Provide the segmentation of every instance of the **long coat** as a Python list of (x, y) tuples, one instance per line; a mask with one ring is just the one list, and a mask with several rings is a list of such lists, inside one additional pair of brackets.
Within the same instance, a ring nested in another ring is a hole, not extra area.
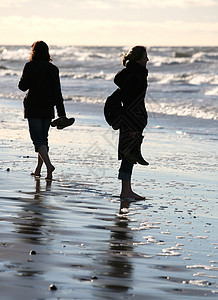
[[(121, 123), (119, 140), (118, 153), (118, 159), (123, 159), (126, 153), (135, 149), (135, 147), (140, 147), (143, 138), (142, 133), (147, 124), (148, 118), (147, 112), (145, 106), (145, 98), (147, 87), (147, 81), (148, 71), (146, 68), (135, 62), (128, 62), (127, 66), (115, 75), (114, 82), (121, 90), (123, 109), (122, 121)], [(135, 139), (131, 138), (129, 134), (131, 131), (139, 133)]]
[(55, 117), (54, 108), (56, 105), (58, 117), (66, 115), (64, 106), (63, 101), (60, 84), (59, 71), (57, 67), (51, 63), (47, 61), (38, 61), (31, 61), (25, 64), (22, 75), (19, 82), (18, 86), (20, 90), (24, 91), (28, 91), (24, 99), (24, 118), (48, 118), (52, 119)]
[(126, 68), (122, 69), (121, 71), (117, 73), (114, 79), (115, 84), (121, 89), (121, 96), (123, 104), (123, 120), (122, 118), (123, 127), (127, 128), (130, 131), (142, 131), (146, 127), (148, 118), (147, 113), (145, 106), (145, 101), (144, 101), (147, 88), (147, 82), (148, 70), (144, 67), (137, 63), (133, 62), (128, 62)]

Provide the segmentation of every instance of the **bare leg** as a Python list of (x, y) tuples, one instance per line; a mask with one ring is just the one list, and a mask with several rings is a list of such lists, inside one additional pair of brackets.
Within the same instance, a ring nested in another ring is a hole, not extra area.
[(38, 163), (36, 167), (35, 172), (32, 172), (31, 175), (35, 176), (39, 176), (40, 178), (41, 174), (41, 170), (43, 163), (43, 161), (40, 155), (38, 153)]
[(52, 173), (55, 169), (55, 168), (51, 163), (48, 153), (47, 148), (45, 145), (41, 145), (43, 146), (40, 146), (38, 151), (40, 156), (41, 156), (41, 158), (45, 164), (47, 168), (47, 175), (46, 179), (47, 179), (51, 180), (52, 178)]
[(146, 198), (141, 196), (140, 196), (132, 191), (131, 185), (131, 181), (122, 180), (122, 188), (120, 196), (120, 198), (134, 198), (136, 200), (143, 200)]

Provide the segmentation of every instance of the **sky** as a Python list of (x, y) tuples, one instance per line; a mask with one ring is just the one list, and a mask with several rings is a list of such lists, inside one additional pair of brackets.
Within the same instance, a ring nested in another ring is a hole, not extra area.
[(147, 46), (218, 46), (218, 0), (80, 0), (0, 0), (0, 44), (5, 45), (31, 45), (34, 41), (43, 40), (51, 45), (75, 45), (118, 46), (126, 46), (139, 44)]

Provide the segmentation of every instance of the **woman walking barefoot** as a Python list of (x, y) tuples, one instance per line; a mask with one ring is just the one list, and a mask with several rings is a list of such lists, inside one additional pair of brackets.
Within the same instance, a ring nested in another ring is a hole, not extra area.
[(143, 158), (140, 150), (143, 138), (142, 133), (147, 124), (147, 113), (144, 102), (147, 86), (147, 81), (148, 71), (146, 67), (148, 61), (147, 52), (145, 46), (134, 46), (128, 53), (123, 55), (123, 64), (125, 68), (116, 74), (114, 81), (117, 86), (121, 89), (121, 96), (123, 107), (122, 121), (121, 122), (119, 140), (118, 157), (121, 161), (118, 178), (122, 181), (122, 186), (120, 198), (133, 198), (137, 200), (145, 199), (132, 191), (131, 182), (131, 177), (134, 163), (138, 163), (144, 165), (149, 165)]
[(31, 51), (30, 61), (25, 64), (22, 76), (20, 79), (18, 86), (21, 91), (28, 91), (24, 99), (24, 117), (28, 119), (29, 129), (31, 138), (35, 147), (35, 151), (38, 152), (38, 162), (35, 171), (31, 175), (41, 176), (41, 169), (44, 161), (47, 169), (47, 175), (46, 179), (51, 180), (52, 178), (52, 174), (55, 168), (52, 164), (48, 153), (49, 149), (48, 144), (48, 134), (51, 122), (51, 120), (55, 117), (54, 106), (56, 106), (58, 117), (66, 117), (66, 116), (60, 84), (59, 71), (57, 67), (51, 63), (52, 60), (49, 53), (49, 49), (46, 43), (42, 41), (36, 41), (31, 47), (32, 53)]

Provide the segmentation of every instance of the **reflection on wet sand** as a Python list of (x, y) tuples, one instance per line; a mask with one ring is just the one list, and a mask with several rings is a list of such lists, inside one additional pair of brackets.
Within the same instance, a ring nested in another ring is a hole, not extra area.
[[(47, 181), (46, 184), (45, 189), (42, 189), (40, 179), (35, 178), (35, 191), (28, 194), (28, 198), (21, 198), (20, 206), (21, 210), (18, 211), (16, 221), (12, 222), (15, 226), (16, 238), (21, 241), (17, 243), (24, 246), (21, 247), (24, 249), (26, 248), (26, 255), (29, 254), (29, 258), (22, 264), (18, 264), (16, 269), (18, 274), (23, 277), (33, 277), (44, 274), (46, 270), (42, 265), (41, 262), (35, 261), (34, 257), (40, 253), (41, 246), (45, 245), (48, 241), (48, 237), (45, 237), (45, 233), (42, 231), (45, 226), (45, 212), (47, 212), (47, 207), (44, 206), (45, 195), (47, 191), (50, 191), (51, 187), (51, 181)], [(19, 251), (19, 249), (16, 250)]]
[[(28, 299), (75, 298), (82, 299), (147, 299), (151, 300), (176, 299), (192, 299), (205, 296), (210, 299), (215, 299), (217, 295), (217, 262), (215, 254), (217, 244), (214, 239), (215, 233), (215, 219), (193, 217), (188, 214), (173, 212), (181, 201), (173, 200), (164, 200), (157, 197), (149, 197), (144, 201), (131, 202), (118, 200), (99, 192), (94, 187), (84, 183), (59, 181), (47, 182), (41, 179), (36, 180), (30, 176), (25, 178), (25, 185), (22, 177), (12, 173), (7, 173), (7, 187), (1, 197), (1, 218), (0, 271), (1, 277), (0, 288), (2, 297), (6, 299), (8, 294), (12, 299), (23, 300), (23, 295)], [(50, 284), (54, 284), (58, 290), (50, 292), (49, 288)], [(36, 255), (30, 255), (31, 250), (36, 251)], [(206, 252), (211, 255), (205, 259)], [(213, 238), (209, 238), (209, 229)], [(199, 256), (195, 249), (199, 249)]]
[(94, 283), (102, 288), (92, 292), (97, 296), (103, 299), (108, 294), (109, 300), (113, 294), (122, 293), (126, 293), (133, 288), (133, 273), (134, 269), (132, 259), (135, 256), (133, 244), (134, 233), (129, 226), (130, 217), (128, 214), (131, 201), (127, 200), (121, 200), (120, 203), (119, 213), (115, 217), (114, 222), (114, 226), (111, 227), (111, 231), (109, 243), (109, 250), (104, 251), (103, 255), (98, 259), (98, 263), (97, 268), (101, 270), (96, 275), (99, 280)]
[[(39, 178), (35, 178), (35, 192), (33, 193), (34, 197), (33, 198), (23, 199), (22, 204), (20, 207), (22, 209), (18, 213), (18, 217), (15, 222), (12, 223), (15, 225), (15, 232), (19, 233), (18, 238), (25, 242), (28, 242), (34, 244), (43, 244), (45, 239), (42, 229), (44, 225), (44, 221), (45, 217), (44, 216), (45, 210), (47, 213), (47, 208), (45, 209), (43, 201), (45, 196), (45, 192), (41, 188), (41, 183)], [(46, 181), (45, 191), (50, 191), (51, 187), (51, 181)]]
[(113, 290), (114, 291), (118, 291), (122, 292), (126, 291), (131, 288), (133, 267), (131, 261), (124, 253), (133, 251), (133, 241), (132, 243), (133, 235), (131, 230), (128, 226), (129, 220), (127, 214), (123, 211), (124, 207), (127, 211), (128, 210), (130, 203), (128, 200), (120, 202), (120, 210), (119, 215), (115, 219), (115, 226), (110, 236), (110, 241), (109, 256), (107, 260), (107, 264), (110, 268), (106, 275), (110, 278), (110, 282), (105, 283), (105, 287)]

